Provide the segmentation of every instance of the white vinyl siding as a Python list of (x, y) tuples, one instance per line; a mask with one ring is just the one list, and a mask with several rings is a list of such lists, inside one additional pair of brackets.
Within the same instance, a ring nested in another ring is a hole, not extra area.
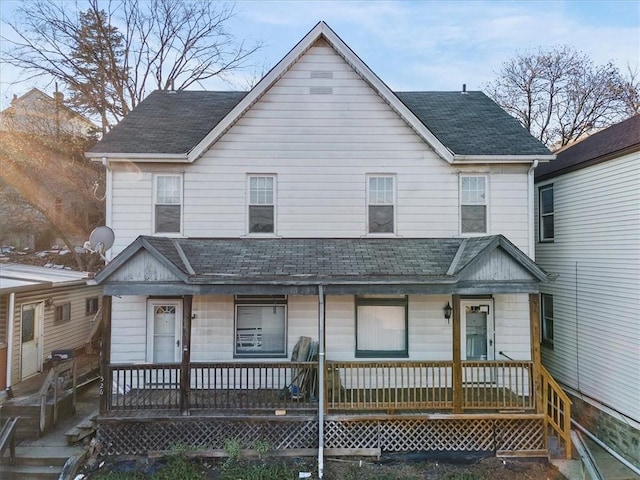
[(558, 276), (554, 282), (540, 287), (543, 293), (554, 294), (554, 350), (542, 349), (544, 363), (553, 375), (561, 382), (640, 422), (640, 404), (637, 399), (640, 388), (640, 329), (638, 325), (638, 306), (640, 302), (640, 170), (640, 153), (636, 152), (559, 176), (537, 185), (540, 189), (553, 182), (554, 194), (554, 242), (537, 244), (536, 261), (547, 271)]
[[(188, 165), (113, 164), (112, 227), (117, 235), (112, 255), (117, 254), (140, 234), (152, 234), (153, 174), (183, 175), (183, 235), (189, 237), (241, 237), (247, 234), (247, 176), (277, 175), (276, 233), (283, 237), (359, 237), (367, 234), (367, 175), (395, 176), (395, 234), (406, 237), (456, 237), (460, 231), (459, 175), (483, 175), (488, 179), (491, 210), (487, 228), (492, 234), (502, 233), (524, 251), (528, 252), (527, 165), (450, 165), (438, 156), (325, 42), (318, 42), (296, 63), (199, 159)], [(310, 86), (333, 86), (332, 95), (309, 95)], [(334, 78), (311, 78), (311, 71), (331, 71)]]

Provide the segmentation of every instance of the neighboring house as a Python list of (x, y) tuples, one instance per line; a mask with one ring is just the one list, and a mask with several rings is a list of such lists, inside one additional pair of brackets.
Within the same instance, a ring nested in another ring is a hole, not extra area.
[(87, 286), (87, 273), (18, 264), (0, 264), (0, 387), (8, 389), (42, 371), (54, 350), (75, 350), (87, 346), (97, 332), (97, 327), (101, 320), (102, 287)]
[(87, 118), (64, 105), (64, 95), (60, 92), (55, 92), (53, 98), (35, 87), (19, 97), (14, 95), (10, 106), (0, 113), (0, 131), (15, 131), (25, 133), (37, 133), (54, 136), (62, 134), (85, 137), (95, 134), (97, 126)]
[(574, 419), (601, 440), (635, 465), (640, 466), (640, 154), (640, 116), (636, 116), (599, 132), (560, 152), (554, 162), (539, 167), (535, 173), (538, 196), (538, 242), (536, 248), (537, 261), (545, 270), (558, 276), (555, 282), (542, 286), (542, 361), (574, 398)]
[(107, 454), (169, 449), (172, 443), (186, 443), (203, 448), (222, 448), (226, 439), (239, 438), (247, 448), (259, 437), (275, 448), (318, 449), (321, 472), (323, 447), (332, 453), (428, 450), (547, 454), (542, 388), (550, 379), (540, 368), (538, 333), (538, 290), (548, 275), (534, 263), (534, 166), (555, 156), (481, 92), (393, 92), (321, 21), (249, 92), (154, 91), (86, 155), (108, 165), (107, 224), (115, 230), (114, 258), (94, 280), (105, 289), (104, 394), (98, 433)]

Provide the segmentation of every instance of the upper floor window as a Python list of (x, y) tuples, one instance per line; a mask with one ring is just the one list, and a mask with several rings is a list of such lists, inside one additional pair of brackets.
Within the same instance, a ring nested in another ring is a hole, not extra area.
[(86, 309), (85, 310), (87, 315), (94, 314), (98, 312), (99, 308), (99, 298), (97, 297), (93, 297), (91, 298), (87, 298), (85, 302)]
[(543, 344), (552, 347), (554, 342), (554, 313), (553, 296), (548, 294), (541, 294), (541, 339)]
[(368, 176), (367, 198), (368, 210), (368, 233), (394, 233), (395, 188), (394, 176)]
[(553, 185), (549, 185), (539, 189), (539, 237), (540, 241), (550, 241), (554, 240), (554, 196)]
[(182, 175), (156, 175), (155, 179), (154, 200), (154, 233), (181, 233), (182, 202)]
[(249, 233), (275, 233), (275, 176), (249, 176), (249, 183), (248, 222), (249, 228)]
[(460, 182), (460, 201), (461, 233), (487, 233), (487, 184), (485, 176), (462, 176)]

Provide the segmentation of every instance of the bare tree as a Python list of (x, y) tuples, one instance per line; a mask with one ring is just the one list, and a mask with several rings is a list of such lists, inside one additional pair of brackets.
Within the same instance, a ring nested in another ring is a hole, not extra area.
[(637, 68), (634, 69), (628, 64), (622, 87), (623, 89), (621, 93), (624, 104), (624, 114), (629, 117), (640, 114), (640, 77)]
[(496, 79), (486, 86), (487, 92), (498, 104), (521, 122), (528, 131), (552, 149), (567, 145), (592, 130), (602, 128), (625, 118), (624, 97), (624, 81), (618, 69), (610, 62), (605, 65), (597, 66), (585, 55), (568, 46), (559, 46), (546, 51), (518, 54), (503, 64)]
[(35, 0), (21, 4), (15, 19), (8, 24), (16, 36), (1, 38), (12, 48), (6, 53), (4, 61), (23, 70), (27, 80), (34, 77), (47, 76), (60, 81), (70, 89), (78, 105), (88, 112), (99, 114), (111, 124), (116, 123), (142, 100), (151, 89), (184, 89), (195, 83), (218, 77), (242, 68), (260, 45), (246, 46), (227, 30), (227, 24), (234, 14), (234, 5), (206, 0), (151, 0), (142, 2), (137, 0), (88, 0), (88, 10), (80, 11), (77, 4), (52, 0)]

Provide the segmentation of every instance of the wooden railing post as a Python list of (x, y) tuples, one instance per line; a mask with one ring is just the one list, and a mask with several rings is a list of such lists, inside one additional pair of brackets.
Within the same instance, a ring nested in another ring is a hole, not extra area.
[(461, 328), (460, 295), (452, 295), (453, 305), (453, 363), (452, 377), (453, 385), (453, 409), (454, 413), (462, 413), (463, 409), (462, 369), (461, 356)]
[(190, 415), (190, 348), (191, 334), (192, 312), (192, 305), (193, 295), (184, 295), (183, 308), (182, 351), (180, 373), (180, 407), (182, 415)]
[(102, 301), (103, 318), (102, 327), (102, 345), (101, 349), (100, 382), (99, 388), (100, 396), (100, 400), (99, 409), (100, 415), (106, 414), (109, 406), (109, 400), (112, 395), (112, 381), (110, 377), (110, 370), (111, 332), (112, 300), (112, 296), (104, 295)]
[(533, 392), (535, 400), (536, 413), (543, 413), (546, 406), (543, 401), (543, 395), (541, 381), (541, 363), (540, 340), (539, 296), (540, 294), (529, 294), (530, 320), (531, 344), (531, 352), (533, 364)]

